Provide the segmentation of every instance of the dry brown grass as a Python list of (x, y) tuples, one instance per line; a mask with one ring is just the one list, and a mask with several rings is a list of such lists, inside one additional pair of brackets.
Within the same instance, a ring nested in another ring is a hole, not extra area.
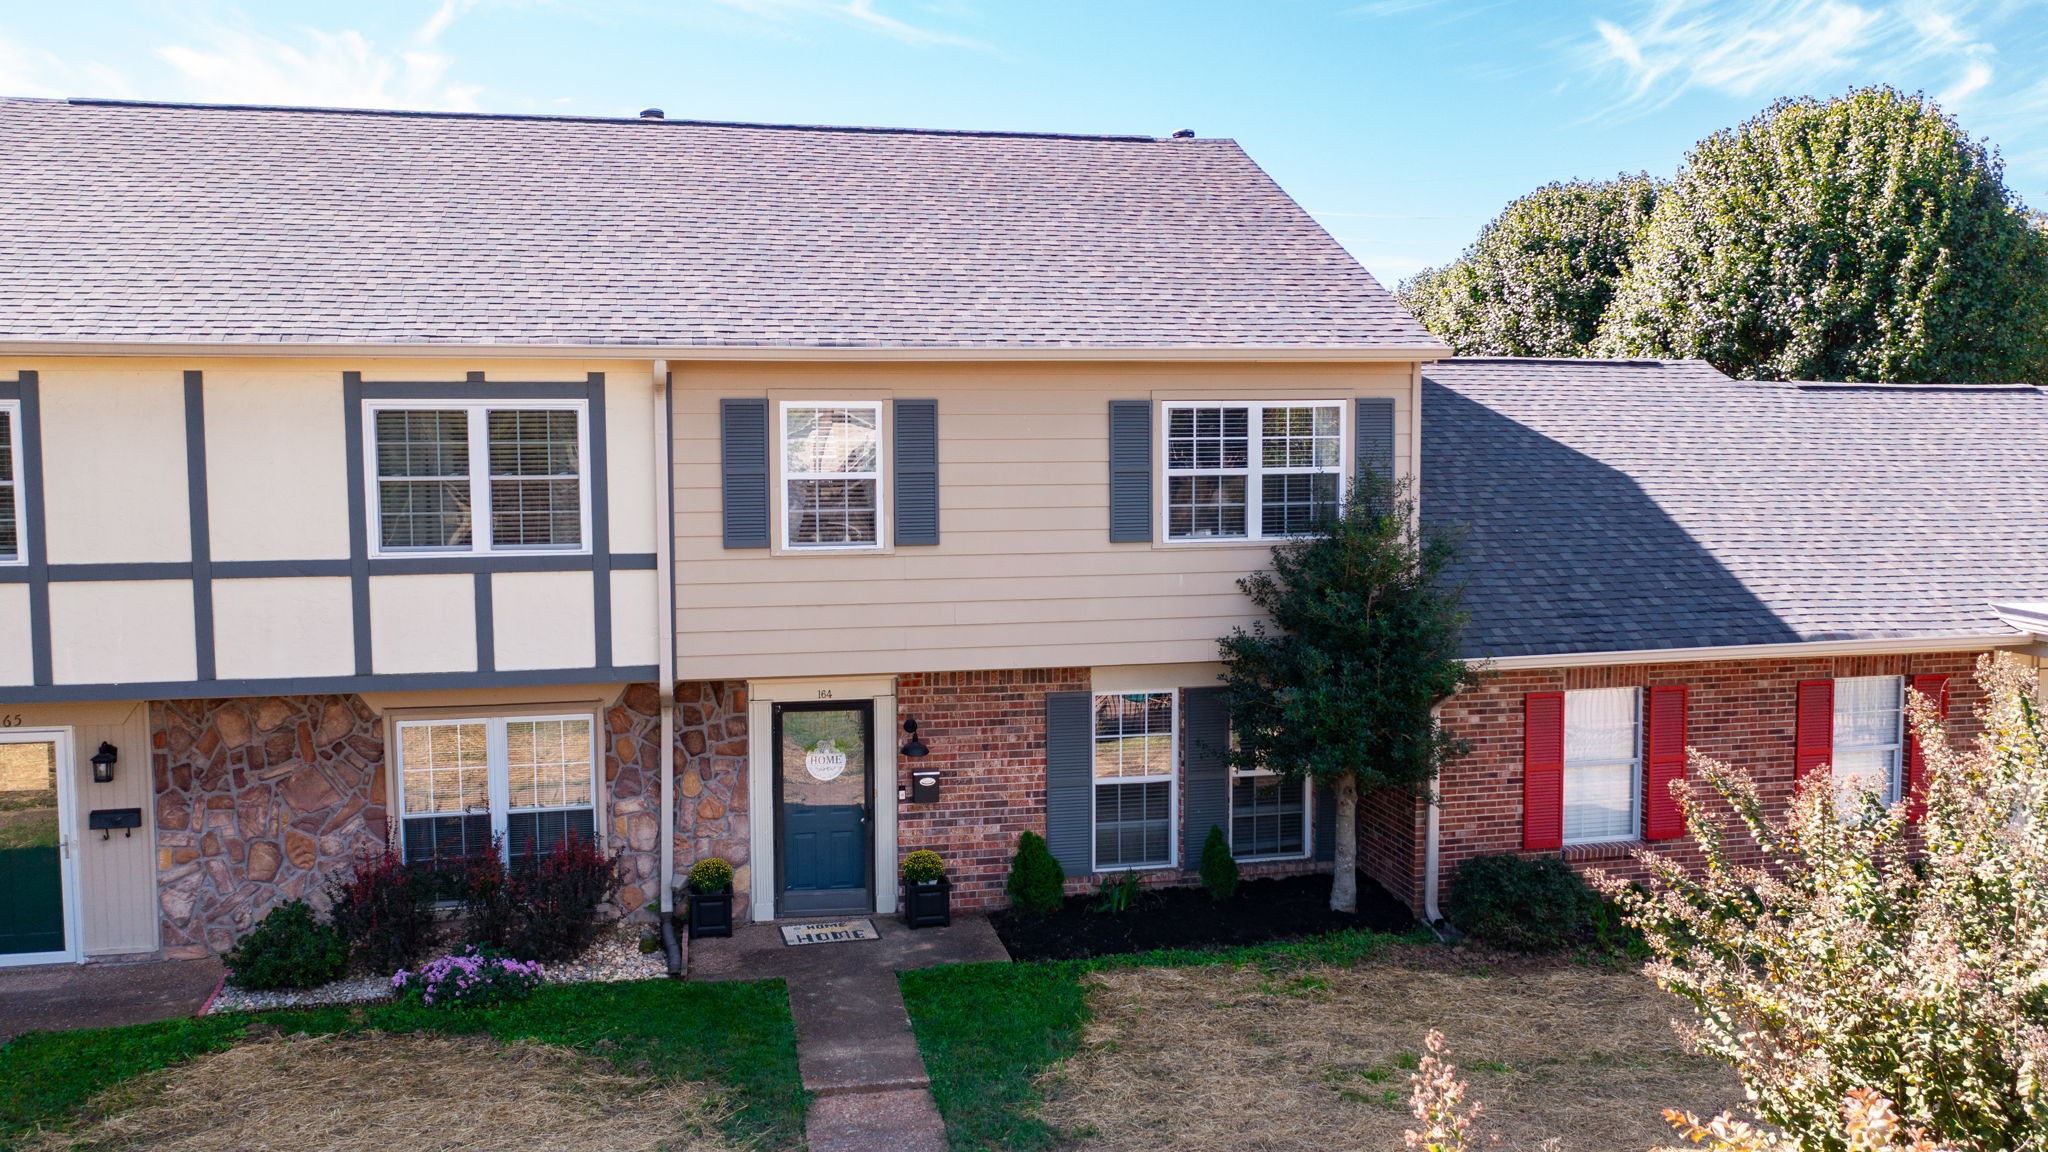
[(1716, 1062), (1686, 1053), (1669, 1022), (1682, 1007), (1637, 972), (1566, 964), (1452, 968), (1423, 962), (1419, 953), (1398, 953), (1362, 968), (1324, 968), (1280, 975), (1226, 967), (1112, 970), (1091, 976), (1094, 1019), (1081, 1051), (1047, 1077), (1045, 1118), (1088, 1149), (1399, 1150), (1412, 1119), (1408, 1111), (1409, 1071), (1429, 1028), (1441, 1029), (1485, 1110), (1484, 1131), (1498, 1134), (1500, 1152), (1538, 1152), (1547, 1146), (1565, 1152), (1638, 1152), (1677, 1143), (1660, 1110), (1670, 1106), (1708, 1115), (1741, 1102), (1741, 1090), (1732, 1073)]
[(327, 1152), (388, 1147), (414, 1152), (490, 1152), (544, 1148), (566, 1152), (720, 1152), (737, 1147), (719, 1136), (720, 1113), (701, 1084), (665, 1084), (621, 1074), (605, 1061), (535, 1044), (502, 1046), (488, 1039), (372, 1034), (280, 1038), (246, 1043), (134, 1081), (97, 1098), (78, 1127), (26, 1146), (34, 1151), (148, 1149), (152, 1152)]

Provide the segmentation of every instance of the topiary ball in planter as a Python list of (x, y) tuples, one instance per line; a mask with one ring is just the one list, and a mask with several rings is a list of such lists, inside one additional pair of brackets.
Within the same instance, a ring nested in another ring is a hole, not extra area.
[(910, 928), (946, 926), (950, 924), (950, 882), (945, 876), (944, 862), (936, 853), (928, 850), (918, 850), (905, 857), (902, 868), (905, 900), (905, 919)]
[(691, 868), (688, 878), (690, 893), (688, 904), (690, 938), (713, 937), (730, 937), (732, 933), (732, 888), (734, 872), (730, 862), (712, 856), (699, 861)]

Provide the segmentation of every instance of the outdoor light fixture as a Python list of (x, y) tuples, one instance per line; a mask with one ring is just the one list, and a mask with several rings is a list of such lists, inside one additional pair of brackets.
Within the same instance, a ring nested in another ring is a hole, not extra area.
[(915, 717), (907, 717), (903, 723), (902, 728), (909, 735), (909, 739), (900, 750), (901, 755), (910, 758), (923, 758), (929, 754), (928, 746), (917, 735), (919, 726)]
[(97, 752), (90, 760), (92, 767), (93, 779), (95, 783), (111, 783), (114, 776), (114, 768), (118, 758), (118, 752), (115, 746), (108, 742), (103, 741)]

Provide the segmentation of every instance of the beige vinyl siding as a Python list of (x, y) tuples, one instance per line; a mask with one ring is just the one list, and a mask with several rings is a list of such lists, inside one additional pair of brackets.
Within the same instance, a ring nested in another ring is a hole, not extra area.
[[(1395, 398), (1397, 468), (1412, 470), (1412, 365), (782, 365), (677, 364), (675, 423), (677, 614), (680, 674), (692, 678), (869, 674), (985, 668), (1197, 662), (1214, 660), (1216, 639), (1251, 616), (1235, 581), (1268, 562), (1271, 542), (1110, 544), (1108, 540), (1108, 400), (1344, 400), (1348, 446), (1354, 396)], [(939, 417), (941, 544), (823, 555), (723, 549), (718, 400), (764, 396), (777, 400), (937, 398)], [(1155, 500), (1164, 497), (1155, 467)]]

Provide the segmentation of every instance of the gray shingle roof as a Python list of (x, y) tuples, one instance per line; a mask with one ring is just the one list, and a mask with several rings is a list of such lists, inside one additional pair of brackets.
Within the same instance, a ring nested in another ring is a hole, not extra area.
[(355, 112), (0, 99), (0, 340), (1054, 349), (1431, 347), (1437, 343), (1231, 141), (770, 127), (687, 122)]
[(2048, 394), (2032, 387), (1903, 387), (1735, 382), (1701, 362), (1524, 361), (1449, 360), (1425, 368), (1421, 509), (1429, 523), (1465, 526), (1460, 575), (1466, 581), (1471, 655), (1507, 656), (1835, 640), (2013, 635), (1990, 607), (1993, 600), (2039, 599), (2048, 589)]

